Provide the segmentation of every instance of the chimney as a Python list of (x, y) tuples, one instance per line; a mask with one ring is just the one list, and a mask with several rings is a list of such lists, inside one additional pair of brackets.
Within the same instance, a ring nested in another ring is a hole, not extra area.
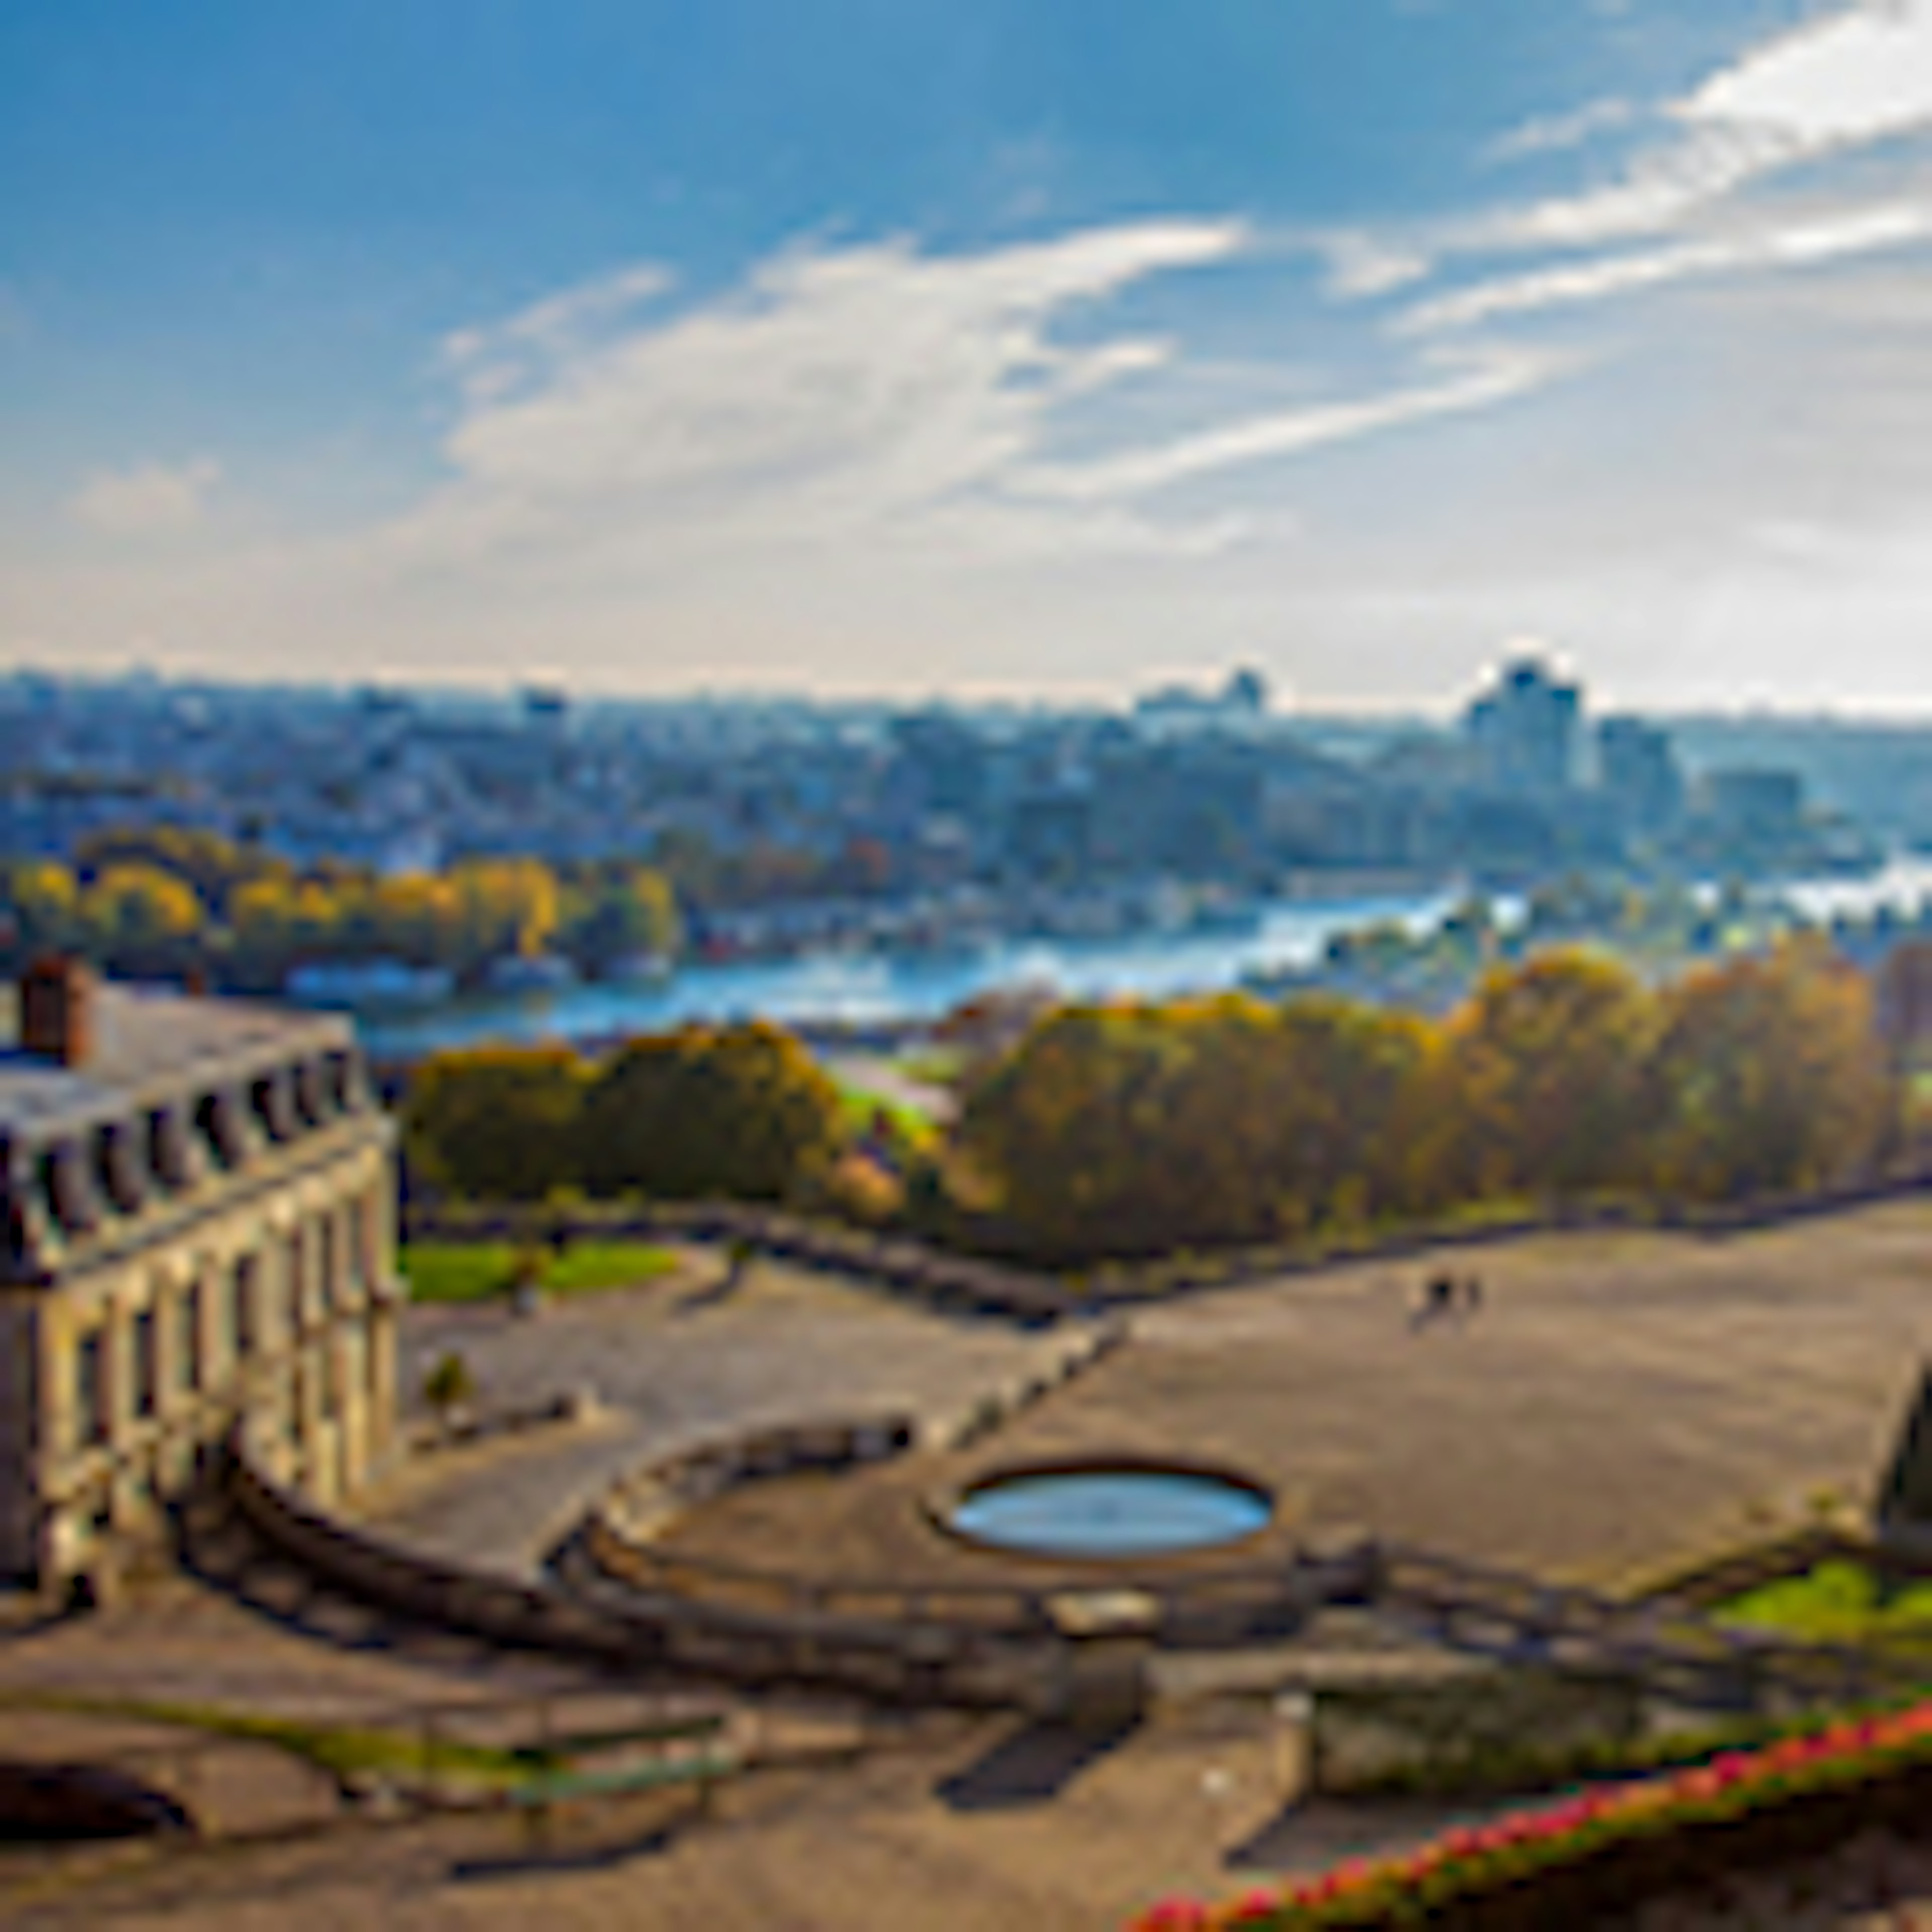
[(22, 975), (19, 984), (19, 1044), (25, 1052), (55, 1060), (65, 1067), (79, 1068), (89, 1059), (93, 1046), (95, 976), (82, 960), (50, 956), (33, 962)]

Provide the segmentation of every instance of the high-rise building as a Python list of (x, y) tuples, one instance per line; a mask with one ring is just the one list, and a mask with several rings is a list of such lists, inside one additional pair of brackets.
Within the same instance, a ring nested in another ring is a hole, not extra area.
[(1598, 788), (1625, 829), (1648, 832), (1666, 829), (1682, 817), (1685, 798), (1684, 780), (1667, 731), (1635, 716), (1614, 716), (1601, 720), (1596, 733)]
[(1465, 730), (1484, 782), (1497, 791), (1512, 794), (1546, 794), (1566, 790), (1574, 783), (1576, 738), (1582, 698), (1579, 686), (1558, 681), (1538, 659), (1523, 658), (1504, 664), (1492, 688), (1472, 703), (1465, 715)]

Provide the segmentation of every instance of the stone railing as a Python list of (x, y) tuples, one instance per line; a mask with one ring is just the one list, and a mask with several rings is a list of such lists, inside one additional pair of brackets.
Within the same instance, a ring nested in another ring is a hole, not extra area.
[(1660, 1232), (1719, 1235), (1757, 1232), (1932, 1190), (1932, 1168), (1916, 1166), (1808, 1192), (1720, 1204), (1610, 1200), (1531, 1204), (1397, 1226), (1323, 1232), (1277, 1246), (1190, 1251), (1156, 1258), (1073, 1262), (1030, 1258), (989, 1227), (984, 1253), (937, 1249), (913, 1238), (739, 1202), (592, 1204), (564, 1210), (512, 1204), (415, 1204), (406, 1212), (410, 1238), (539, 1242), (560, 1233), (567, 1238), (661, 1238), (723, 1243), (740, 1240), (781, 1259), (846, 1271), (928, 1300), (1040, 1324), (1221, 1288), (1315, 1272), (1351, 1262), (1421, 1260), (1438, 1251), (1518, 1242), (1564, 1232)]
[(1047, 1634), (1013, 1643), (982, 1628), (925, 1618), (839, 1612), (794, 1595), (761, 1605), (659, 1591), (645, 1593), (612, 1582), (602, 1570), (586, 1571), (569, 1590), (543, 1583), (524, 1584), (442, 1562), (332, 1516), (272, 1478), (252, 1456), (244, 1432), (231, 1442), (228, 1490), (239, 1515), (272, 1548), (333, 1588), (425, 1624), (472, 1633), (496, 1642), (601, 1658), (620, 1665), (682, 1668), (703, 1677), (767, 1686), (789, 1682), (839, 1690), (890, 1702), (1004, 1706), (1042, 1712), (1054, 1707), (1060, 1646)]
[(1301, 1544), (1279, 1532), (1269, 1552), (1230, 1563), (1108, 1562), (1103, 1573), (1082, 1567), (980, 1581), (940, 1572), (924, 1576), (814, 1574), (719, 1559), (666, 1542), (664, 1534), (687, 1510), (746, 1481), (811, 1469), (847, 1468), (904, 1453), (921, 1440), (916, 1425), (905, 1418), (877, 1418), (769, 1431), (693, 1450), (639, 1472), (612, 1491), (570, 1546), (561, 1568), (572, 1588), (616, 1584), (652, 1603), (704, 1604), (738, 1612), (778, 1612), (814, 1619), (844, 1617), (944, 1636), (1000, 1635), (1036, 1640), (1060, 1630), (1064, 1600), (1085, 1592), (1130, 1592), (1146, 1601), (1150, 1629), (1164, 1642), (1214, 1646), (1288, 1631), (1322, 1604), (1366, 1599), (1381, 1584), (1380, 1553), (1368, 1538), (1342, 1537), (1328, 1546)]

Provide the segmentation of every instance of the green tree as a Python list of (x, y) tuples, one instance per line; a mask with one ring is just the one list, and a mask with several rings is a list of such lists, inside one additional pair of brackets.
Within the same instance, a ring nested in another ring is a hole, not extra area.
[(670, 884), (661, 872), (638, 866), (573, 889), (566, 895), (566, 914), (560, 941), (574, 958), (595, 971), (641, 955), (668, 958), (676, 953), (682, 941), (681, 924)]
[(453, 1411), (473, 1401), (476, 1388), (466, 1358), (459, 1352), (448, 1352), (440, 1358), (425, 1376), (422, 1392), (424, 1400), (436, 1414), (439, 1421), (446, 1426)]
[(428, 1178), (459, 1194), (482, 1198), (535, 1200), (578, 1180), (580, 1162), (580, 1122), (590, 1074), (584, 1061), (568, 1048), (544, 1047), (457, 1051), (434, 1056), (418, 1069), (410, 1082), (404, 1120), (410, 1156)]
[(847, 1140), (843, 1110), (836, 1086), (794, 1036), (765, 1022), (713, 1028), (691, 1025), (672, 1034), (642, 1036), (628, 1043), (602, 1070), (585, 1100), (583, 1136), (585, 1179), (593, 1190), (605, 1193), (634, 1191), (669, 1199), (718, 1196), (772, 1200), (796, 1197), (818, 1184)]

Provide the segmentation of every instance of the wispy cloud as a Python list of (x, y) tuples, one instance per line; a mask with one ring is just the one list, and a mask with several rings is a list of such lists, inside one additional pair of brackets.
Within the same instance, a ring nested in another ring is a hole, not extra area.
[(177, 466), (150, 464), (90, 476), (69, 501), (69, 512), (79, 523), (114, 536), (142, 536), (180, 532), (200, 524), (206, 514), (209, 493), (220, 478), (220, 466), (211, 460), (200, 459)]
[(1330, 292), (1346, 298), (1372, 298), (1408, 286), (1426, 277), (1431, 266), (1430, 256), (1423, 249), (1396, 241), (1352, 231), (1321, 237), (1316, 244), (1328, 263), (1327, 284)]
[[(1430, 264), (1427, 278), (1407, 277), (1400, 285), (1416, 296), (1390, 322), (1397, 335), (1436, 334), (1618, 298), (1692, 279), (1806, 266), (1925, 240), (1932, 218), (1921, 180), (1894, 163), (1891, 178), (1868, 170), (1833, 194), (1819, 170), (1906, 134), (1932, 130), (1932, 0), (1876, 0), (1827, 14), (1798, 30), (1743, 50), (1680, 98), (1645, 108), (1620, 98), (1516, 128), (1492, 153), (1515, 158), (1569, 147), (1618, 128), (1650, 123), (1667, 131), (1642, 140), (1605, 176), (1576, 190), (1459, 218), (1422, 237), (1406, 234), (1390, 245), (1403, 256)], [(1804, 206), (1781, 205), (1767, 190), (1804, 167)], [(1475, 261), (1489, 272), (1459, 286), (1443, 286), (1456, 268)], [(1379, 238), (1367, 234), (1350, 241), (1372, 263)], [(1330, 274), (1330, 290), (1341, 296), (1377, 291), (1351, 288), (1345, 276)], [(1537, 266), (1498, 268), (1513, 258), (1540, 257)]]
[(1027, 478), (1030, 488), (1076, 500), (1138, 496), (1231, 466), (1288, 457), (1389, 431), (1437, 417), (1491, 407), (1544, 386), (1561, 367), (1552, 356), (1498, 349), (1472, 356), (1468, 366), (1449, 376), (1375, 394), (1258, 416), (1112, 460), (1036, 470)]
[(1887, 203), (1814, 219), (1787, 221), (1754, 232), (1600, 256), (1588, 260), (1489, 280), (1418, 304), (1398, 320), (1396, 328), (1406, 334), (1434, 334), (1510, 316), (1585, 304), (1691, 279), (1747, 271), (1810, 266), (1857, 255), (1906, 247), (1932, 238), (1932, 204)]
[[(542, 366), (520, 363), (515, 385), (473, 385), (446, 448), (454, 480), (387, 534), (394, 557), (430, 562), (621, 539), (643, 560), (688, 545), (778, 538), (809, 542), (862, 530), (879, 537), (972, 496), (997, 498), (1007, 476), (1043, 444), (1054, 411), (1079, 395), (1159, 368), (1171, 352), (1160, 341), (1121, 334), (1070, 345), (1053, 333), (1066, 315), (1144, 278), (1223, 260), (1244, 245), (1244, 231), (1234, 224), (1174, 222), (1084, 231), (1060, 240), (968, 256), (932, 256), (898, 244), (791, 252), (764, 266), (741, 292), (571, 346), (554, 304), (459, 340), (461, 364), (487, 370), (536, 337), (547, 351)], [(641, 278), (632, 272), (572, 296), (568, 316), (609, 314)]]
[(1932, 125), (1932, 0), (1871, 0), (1754, 47), (1708, 76), (1685, 98), (1664, 104), (1660, 117), (1675, 128), (1666, 139), (1644, 146), (1612, 181), (1574, 195), (1548, 198), (1478, 225), (1468, 239), (1487, 248), (1585, 247), (1667, 232), (1763, 179), (1802, 164)]
[(562, 357), (584, 350), (674, 285), (675, 278), (666, 267), (647, 262), (548, 296), (498, 322), (473, 326), (450, 333), (440, 345), (445, 364), (456, 373), (469, 394), (481, 400), (495, 400), (534, 379)]
[[(900, 244), (794, 251), (766, 264), (739, 291), (676, 314), (602, 325), (658, 286), (650, 272), (629, 272), (454, 341), (465, 406), (446, 444), (452, 480), (376, 540), (388, 566), (410, 571), (572, 559), (646, 572), (730, 554), (752, 560), (811, 546), (874, 544), (875, 553), (1033, 555), (1097, 548), (1192, 552), (1228, 538), (1235, 526), (1145, 512), (1141, 498), (1215, 470), (1307, 451), (1500, 401), (1548, 378), (1548, 358), (1486, 355), (1365, 394), (1189, 424), (1161, 440), (1076, 461), (1064, 454), (1064, 413), (1084, 399), (1129, 383), (1155, 385), (1184, 373), (1185, 346), (1166, 338), (1066, 325), (1135, 283), (1229, 260), (1255, 246), (1248, 230), (1231, 222), (1172, 221), (1103, 228), (979, 254), (938, 256)], [(472, 380), (508, 362), (514, 380)]]
[(1588, 103), (1581, 107), (1564, 113), (1538, 116), (1514, 128), (1492, 143), (1486, 152), (1486, 158), (1499, 163), (1575, 149), (1600, 137), (1625, 128), (1642, 117), (1642, 110), (1623, 97), (1610, 97)]

